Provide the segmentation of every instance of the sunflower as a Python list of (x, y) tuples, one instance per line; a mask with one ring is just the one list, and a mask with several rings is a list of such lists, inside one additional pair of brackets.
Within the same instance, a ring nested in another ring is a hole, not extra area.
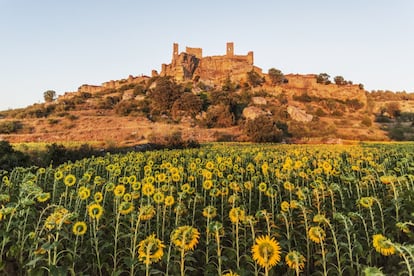
[(181, 188), (182, 192), (187, 193), (187, 194), (190, 193), (191, 186), (187, 183), (186, 183), (182, 185)]
[(370, 208), (372, 207), (374, 202), (374, 198), (372, 197), (363, 197), (359, 199), (358, 204), (365, 208)]
[(180, 174), (179, 173), (175, 173), (171, 175), (171, 178), (173, 182), (179, 182), (181, 177), (180, 178)]
[(102, 202), (103, 198), (103, 196), (102, 192), (96, 192), (94, 195), (94, 200), (97, 204), (98, 203)]
[(295, 200), (291, 200), (290, 203), (290, 209), (297, 209), (299, 206), (299, 202)]
[(259, 191), (261, 192), (265, 192), (267, 189), (267, 184), (265, 182), (261, 182), (258, 187)]
[(306, 261), (305, 257), (297, 251), (290, 251), (285, 257), (285, 261), (289, 268), (299, 271), (303, 269)]
[(248, 181), (244, 182), (244, 188), (247, 190), (251, 190), (253, 187), (253, 183), (251, 181)]
[(314, 226), (309, 229), (309, 235), (310, 239), (316, 243), (320, 243), (325, 239), (326, 235), (325, 231), (320, 227), (318, 226)]
[(37, 201), (41, 203), (42, 202), (44, 202), (48, 200), (49, 198), (50, 200), (51, 194), (49, 192), (45, 193), (46, 192), (43, 192), (39, 194), (36, 199), (37, 199)]
[(214, 218), (217, 214), (217, 210), (214, 206), (210, 205), (204, 208), (202, 213), (204, 217), (209, 218), (207, 219), (211, 219)]
[(123, 197), (123, 200), (126, 201), (131, 201), (132, 199), (132, 197), (131, 193), (125, 193)]
[(383, 175), (385, 176), (381, 176), (380, 179), (381, 182), (386, 185), (395, 183), (397, 180), (397, 178), (395, 176), (391, 175)]
[(87, 226), (85, 222), (81, 221), (77, 221), (73, 226), (72, 228), (72, 232), (77, 236), (81, 236), (85, 234), (87, 230)]
[[(64, 180), (64, 184), (69, 187), (73, 186), (76, 182), (76, 176), (72, 174), (67, 174), (69, 175), (65, 176)], [(55, 173), (55, 177), (56, 179), (56, 175)]]
[(159, 191), (158, 190), (155, 194), (154, 192), (153, 198), (155, 203), (160, 204), (164, 202), (164, 200), (165, 196), (163, 192)]
[(112, 182), (108, 182), (110, 183), (107, 183), (105, 188), (106, 190), (106, 191), (110, 192), (114, 190), (115, 188), (115, 184)]
[(90, 194), (90, 189), (84, 186), (83, 186), (81, 187), (80, 187), (78, 191), (78, 195), (81, 200), (85, 200), (85, 199), (89, 198)]
[(232, 223), (235, 224), (239, 223), (239, 222), (244, 220), (245, 215), (245, 211), (239, 207), (234, 207), (236, 208), (232, 208), (229, 213), (229, 217)]
[(221, 275), (225, 276), (239, 276), (239, 274), (237, 274), (237, 273), (230, 270), (230, 271), (227, 272)]
[(130, 213), (134, 210), (134, 206), (132, 202), (126, 201), (124, 201), (120, 203), (119, 208), (119, 213), (123, 215), (129, 214)]
[(57, 170), (54, 175), (55, 180), (59, 180), (63, 178), (63, 172), (61, 170)]
[(154, 194), (155, 190), (155, 188), (153, 184), (151, 183), (146, 183), (142, 185), (142, 194), (146, 196), (152, 196)]
[(173, 231), (171, 236), (171, 240), (174, 244), (176, 246), (185, 251), (192, 250), (195, 248), (198, 243), (200, 235), (198, 229), (191, 226), (184, 225), (186, 226), (183, 226), (179, 227)]
[(155, 234), (152, 234), (145, 239), (140, 242), (138, 246), (138, 257), (140, 261), (147, 265), (160, 261), (164, 253), (163, 248), (164, 250), (165, 246), (161, 240), (155, 237)]
[(114, 192), (115, 197), (122, 197), (124, 194), (126, 189), (124, 185), (122, 184), (120, 184), (116, 186), (113, 192)]
[(133, 183), (132, 182), (131, 186), (134, 191), (136, 191), (140, 190), (141, 186), (141, 182), (137, 181)]
[(212, 188), (213, 184), (212, 180), (207, 179), (207, 181), (206, 179), (203, 183), (203, 189), (206, 190), (210, 190)]
[(104, 210), (102, 206), (101, 205), (97, 203), (93, 203), (88, 206), (88, 212), (89, 216), (93, 219), (97, 219), (98, 220), (102, 217)]
[(387, 256), (395, 254), (395, 248), (392, 242), (387, 238), (381, 234), (377, 234), (373, 235), (373, 245), (376, 251), (380, 253), (385, 256)]
[(289, 191), (293, 191), (295, 188), (294, 184), (290, 183), (292, 182), (287, 181), (285, 182), (284, 182), (283, 186), (285, 187), (283, 188)]
[(281, 259), (281, 248), (278, 242), (273, 238), (268, 235), (262, 236), (255, 238), (255, 243), (252, 247), (251, 251), (252, 251), (253, 260), (262, 267), (266, 268), (270, 268), (276, 265)]
[(168, 207), (173, 205), (175, 201), (174, 197), (171, 195), (169, 195), (165, 197), (164, 202), (165, 206), (167, 206)]
[(141, 206), (138, 211), (139, 215), (139, 219), (143, 221), (149, 220), (154, 217), (154, 216), (156, 213), (155, 207), (150, 204), (147, 205)]
[(282, 212), (286, 212), (289, 211), (290, 205), (290, 203), (286, 201), (283, 201), (281, 204), (281, 210)]

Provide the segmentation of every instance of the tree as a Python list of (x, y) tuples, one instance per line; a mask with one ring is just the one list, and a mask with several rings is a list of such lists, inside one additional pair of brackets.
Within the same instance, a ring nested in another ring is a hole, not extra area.
[(280, 84), (284, 82), (285, 82), (285, 78), (283, 73), (279, 70), (274, 68), (272, 68), (268, 70), (268, 74), (271, 82), (273, 85)]
[(194, 117), (199, 113), (202, 111), (202, 101), (199, 96), (195, 95), (190, 92), (184, 92), (180, 97), (180, 98), (175, 101), (172, 107), (172, 112), (173, 116), (177, 117), (180, 115), (188, 115), (192, 117)]
[(321, 73), (317, 76), (316, 81), (317, 79), (317, 83), (324, 84), (326, 85), (331, 83), (331, 81), (329, 79), (330, 77), (331, 76), (326, 73)]
[(166, 112), (166, 114), (170, 112), (174, 102), (181, 96), (182, 92), (181, 86), (177, 84), (169, 77), (160, 77), (155, 80), (156, 84), (155, 88), (151, 91), (150, 95), (151, 103), (152, 110), (162, 113)]
[(347, 80), (346, 82), (345, 79), (341, 76), (335, 76), (334, 79), (335, 84), (339, 85), (343, 85), (347, 84)]
[(45, 102), (51, 102), (55, 100), (56, 96), (56, 92), (53, 90), (49, 90), (45, 91), (43, 95), (44, 97)]

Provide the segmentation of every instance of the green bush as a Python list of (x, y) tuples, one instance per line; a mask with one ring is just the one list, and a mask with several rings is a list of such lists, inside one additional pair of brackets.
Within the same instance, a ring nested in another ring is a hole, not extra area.
[(21, 122), (19, 121), (6, 121), (0, 123), (0, 134), (9, 134), (14, 133), (21, 129), (22, 129), (23, 126)]

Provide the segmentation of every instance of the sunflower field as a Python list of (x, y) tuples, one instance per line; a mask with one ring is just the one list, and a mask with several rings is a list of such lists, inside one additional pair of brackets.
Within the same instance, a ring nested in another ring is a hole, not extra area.
[(0, 171), (0, 274), (21, 275), (381, 275), (414, 275), (414, 144), (307, 145), (237, 144), (209, 144), (197, 149), (147, 151), (88, 158), (54, 167), (15, 168), (11, 171)]

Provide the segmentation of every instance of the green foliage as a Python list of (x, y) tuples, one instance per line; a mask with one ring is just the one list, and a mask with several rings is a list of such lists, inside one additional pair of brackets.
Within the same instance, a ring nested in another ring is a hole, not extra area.
[(14, 168), (16, 167), (27, 166), (29, 162), (29, 157), (23, 153), (19, 151), (14, 150), (13, 148), (8, 141), (3, 140), (1, 141), (0, 142), (0, 171), (3, 170), (10, 171)]
[(345, 77), (339, 76), (335, 76), (334, 79), (335, 84), (340, 85), (346, 85), (347, 83), (347, 81), (343, 78)]
[(330, 79), (329, 81), (330, 76), (326, 73), (320, 73), (316, 78), (317, 83), (323, 84), (327, 85), (331, 83)]
[(14, 133), (20, 130), (23, 126), (21, 122), (19, 121), (0, 121), (0, 134), (9, 134)]
[(128, 100), (130, 101), (121, 101), (117, 104), (115, 105), (114, 109), (116, 114), (122, 116), (127, 116), (129, 115), (135, 111), (137, 111), (137, 102), (133, 100)]
[(196, 148), (200, 146), (198, 142), (192, 139), (183, 140), (182, 133), (181, 131), (172, 131), (174, 132), (159, 134), (161, 133), (153, 133), (149, 135), (148, 140), (151, 144), (154, 144), (163, 148), (174, 149), (192, 148)]
[(284, 124), (274, 121), (270, 116), (262, 115), (253, 120), (247, 120), (244, 127), (244, 131), (246, 135), (248, 135), (253, 142), (281, 142), (287, 135), (287, 128), (286, 124)]
[(56, 92), (53, 90), (48, 90), (43, 93), (43, 94), (45, 102), (51, 102), (55, 100), (56, 96)]
[(219, 104), (217, 105), (211, 105), (208, 109), (206, 113), (205, 119), (203, 120), (202, 125), (206, 126), (208, 128), (223, 128), (232, 126), (235, 122), (235, 118), (233, 113), (231, 113), (229, 105)]
[(152, 112), (169, 113), (174, 103), (181, 95), (182, 91), (182, 87), (175, 82), (175, 81), (168, 77), (160, 77), (155, 80), (156, 85), (155, 88), (150, 91), (150, 96)]
[(281, 84), (287, 81), (285, 78), (284, 74), (278, 69), (272, 68), (268, 70), (268, 74), (271, 82), (273, 85)]
[(194, 117), (202, 111), (203, 103), (199, 96), (192, 94), (194, 93), (188, 92), (184, 92), (173, 104), (172, 109), (172, 113), (174, 117), (185, 116), (190, 116), (194, 118)]

